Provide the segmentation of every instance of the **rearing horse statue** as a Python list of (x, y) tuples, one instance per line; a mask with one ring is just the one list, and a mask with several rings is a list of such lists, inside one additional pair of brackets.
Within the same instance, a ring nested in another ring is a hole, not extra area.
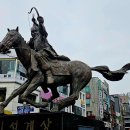
[[(63, 85), (70, 84), (70, 96), (66, 98), (61, 100), (57, 103), (57, 107), (52, 108), (51, 112), (52, 111), (58, 111), (67, 106), (72, 105), (76, 102), (74, 101), (77, 100), (79, 96), (79, 92), (87, 85), (92, 77), (92, 70), (99, 72), (107, 79), (113, 81), (117, 81), (122, 79), (125, 74), (130, 68), (130, 63), (129, 63), (125, 65), (120, 69), (116, 71), (110, 71), (108, 67), (106, 66), (102, 66), (90, 67), (86, 64), (80, 61), (66, 61), (62, 62), (61, 60), (59, 67), (58, 65), (60, 72), (65, 74), (63, 75), (53, 75), (54, 77), (54, 82), (53, 84), (49, 84), (46, 82), (44, 74), (39, 70), (38, 69), (37, 73), (28, 78), (26, 82), (19, 87), (18, 89), (14, 90), (10, 96), (2, 103), (0, 105), (0, 113), (2, 113), (4, 108), (6, 107), (11, 100), (17, 96), (22, 93), (21, 98), (23, 101), (27, 102), (36, 107), (45, 107), (47, 106), (49, 101), (51, 101), (55, 98), (59, 97), (59, 93), (57, 91), (57, 87)], [(0, 52), (5, 52), (9, 50), (12, 46), (15, 50), (18, 58), (21, 62), (27, 71), (30, 69), (31, 64), (30, 59), (31, 51), (30, 47), (26, 44), (26, 42), (19, 32), (17, 27), (16, 29), (10, 30), (8, 28), (8, 32), (0, 44)], [(48, 100), (43, 100), (46, 102), (42, 103), (37, 103), (32, 101), (27, 98), (27, 96), (35, 90), (42, 85), (42, 89), (44, 90), (44, 84), (46, 89), (47, 86), (51, 89), (52, 93), (53, 96)], [(54, 64), (59, 64), (55, 61), (54, 60), (51, 64), (53, 69), (53, 66), (58, 66)], [(65, 70), (63, 69), (67, 70), (67, 74), (61, 71)], [(47, 53), (46, 51), (43, 53)], [(36, 53), (35, 51), (34, 54)]]

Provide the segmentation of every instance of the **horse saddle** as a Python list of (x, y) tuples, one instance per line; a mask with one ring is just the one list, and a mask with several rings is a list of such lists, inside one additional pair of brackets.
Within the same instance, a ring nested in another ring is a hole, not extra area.
[(68, 68), (67, 62), (63, 61), (55, 60), (51, 60), (53, 61), (49, 62), (51, 67), (52, 74), (55, 75), (70, 75), (70, 71), (69, 73)]
[[(55, 75), (70, 75), (70, 72), (68, 70), (68, 64), (67, 66), (68, 61), (56, 60), (51, 60), (49, 61), (48, 62), (48, 63), (51, 69), (52, 74)], [(35, 70), (37, 71), (40, 69), (36, 66), (38, 66), (37, 59), (36, 61), (35, 54), (36, 52), (35, 51), (31, 49), (31, 67), (35, 72)]]

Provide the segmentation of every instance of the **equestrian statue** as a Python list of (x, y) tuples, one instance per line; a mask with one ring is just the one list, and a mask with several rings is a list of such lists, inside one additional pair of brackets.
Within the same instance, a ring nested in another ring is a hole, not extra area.
[[(120, 69), (115, 71), (111, 71), (107, 66), (101, 66), (91, 67), (87, 65), (87, 64), (80, 61), (71, 61), (68, 57), (61, 55), (60, 57), (48, 42), (47, 38), (48, 34), (43, 24), (44, 24), (44, 20), (39, 14), (36, 8), (34, 6), (29, 13), (31, 13), (32, 9), (35, 9), (38, 15), (37, 20), (34, 17), (32, 18), (33, 26), (31, 30), (32, 37), (29, 42), (26, 42), (19, 32), (19, 28), (13, 29), (8, 29), (8, 31), (6, 35), (2, 41), (0, 43), (0, 53), (5, 53), (9, 51), (9, 49), (14, 48), (16, 52), (18, 58), (23, 65), (27, 71), (27, 79), (24, 84), (23, 84), (18, 88), (12, 92), (12, 93), (5, 101), (0, 104), (0, 113), (3, 113), (4, 108), (8, 105), (11, 100), (17, 96), (20, 95), (21, 100), (30, 104), (38, 108), (42, 107), (43, 108), (47, 107), (49, 102), (52, 102), (55, 98), (59, 97), (59, 93), (57, 91), (57, 87), (65, 85), (70, 84), (70, 93), (68, 97), (60, 100), (54, 106), (50, 111), (59, 111), (64, 108), (71, 105), (74, 105), (79, 96), (79, 92), (88, 84), (92, 77), (92, 71), (96, 71), (100, 73), (108, 80), (113, 81), (117, 81), (121, 80), (130, 68), (130, 63), (129, 63), (125, 65)], [(29, 99), (28, 100), (28, 95), (35, 91), (40, 85), (41, 87), (46, 94), (48, 92), (48, 88), (50, 88), (52, 92), (52, 96), (48, 99), (43, 99), (44, 102), (40, 103), (35, 102)]]

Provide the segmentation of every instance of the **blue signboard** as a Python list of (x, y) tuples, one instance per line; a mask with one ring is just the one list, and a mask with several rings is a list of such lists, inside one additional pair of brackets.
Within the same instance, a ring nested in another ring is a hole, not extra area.
[(17, 113), (20, 114), (27, 114), (31, 112), (32, 111), (34, 111), (34, 108), (28, 105), (24, 105), (26, 106), (17, 106)]

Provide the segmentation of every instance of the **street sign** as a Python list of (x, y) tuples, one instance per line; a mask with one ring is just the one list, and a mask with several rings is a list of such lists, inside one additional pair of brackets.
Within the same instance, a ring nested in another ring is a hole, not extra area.
[(20, 114), (27, 114), (31, 112), (32, 111), (34, 111), (34, 108), (29, 105), (25, 105), (21, 106), (17, 106), (17, 113)]

